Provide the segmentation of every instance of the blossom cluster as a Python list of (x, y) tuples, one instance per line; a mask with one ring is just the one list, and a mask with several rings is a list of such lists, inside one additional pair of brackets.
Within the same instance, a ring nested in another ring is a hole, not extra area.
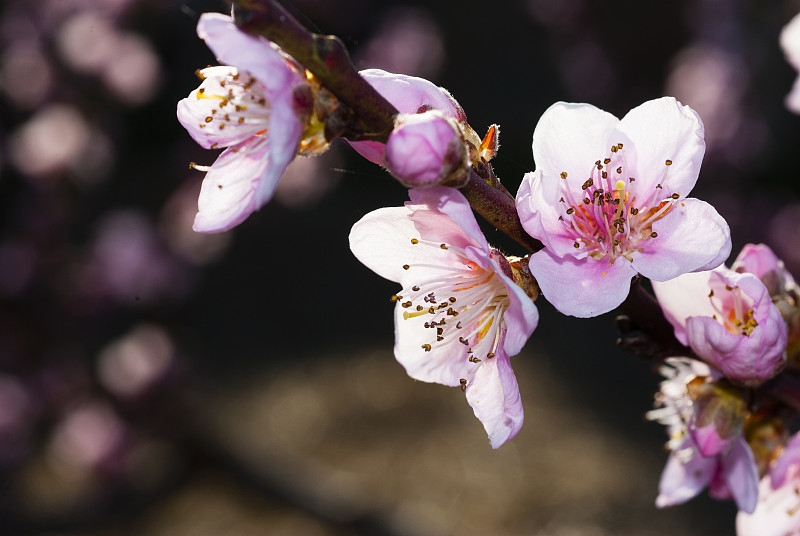
[[(544, 112), (534, 130), (532, 146), (535, 171), (525, 174), (515, 198), (499, 183), (488, 164), (498, 149), (498, 127), (492, 126), (482, 139), (469, 124), (463, 109), (448, 91), (420, 78), (373, 69), (361, 70), (360, 77), (397, 110), (390, 134), (377, 140), (356, 130), (330, 137), (326, 122), (333, 109), (323, 84), (304, 66), (273, 42), (242, 32), (230, 17), (208, 13), (199, 18), (198, 33), (224, 65), (201, 70), (202, 84), (178, 105), (178, 119), (202, 147), (225, 148), (212, 166), (193, 166), (205, 172), (194, 229), (201, 232), (229, 231), (269, 201), (289, 162), (326, 151), (332, 137), (342, 137), (364, 158), (380, 166), (411, 190), (405, 206), (378, 208), (355, 223), (348, 238), (352, 252), (365, 266), (401, 287), (390, 299), (394, 303), (395, 357), (413, 379), (460, 388), (496, 449), (518, 434), (523, 424), (522, 402), (510, 359), (521, 351), (540, 320), (534, 300), (541, 294), (562, 314), (585, 318), (605, 314), (627, 301), (632, 285), (648, 278), (664, 315), (685, 352), (666, 359), (662, 371), (666, 378), (648, 417), (667, 426), (670, 452), (655, 504), (662, 507), (684, 502), (707, 487), (714, 498), (736, 500), (740, 535), (756, 534), (769, 524), (777, 535), (800, 530), (795, 494), (800, 476), (800, 438), (789, 439), (789, 422), (775, 388), (785, 369), (798, 370), (793, 342), (800, 338), (800, 289), (774, 253), (765, 245), (746, 245), (729, 269), (725, 266), (732, 249), (730, 227), (711, 204), (689, 196), (698, 180), (705, 151), (705, 130), (698, 113), (669, 96), (647, 101), (619, 118), (592, 105), (558, 102)], [(507, 255), (489, 244), (472, 212), (476, 202), (463, 193), (476, 180), (506, 199), (529, 242), (542, 244), (522, 257)]]

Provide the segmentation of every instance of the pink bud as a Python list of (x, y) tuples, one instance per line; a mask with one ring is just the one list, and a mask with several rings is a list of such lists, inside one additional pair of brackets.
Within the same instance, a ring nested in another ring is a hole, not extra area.
[(460, 185), (465, 180), (468, 163), (464, 140), (457, 122), (434, 109), (418, 114), (399, 114), (396, 119), (395, 126), (386, 143), (385, 164), (390, 173), (407, 187), (427, 187), (442, 184), (452, 186)]

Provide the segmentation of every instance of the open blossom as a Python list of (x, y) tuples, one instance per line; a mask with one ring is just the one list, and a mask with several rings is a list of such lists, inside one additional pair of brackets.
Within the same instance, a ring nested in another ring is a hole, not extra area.
[(539, 121), (533, 136), (533, 151), (537, 169), (525, 176), (517, 196), (517, 207), (524, 229), (546, 247), (532, 256), (529, 266), (545, 297), (562, 313), (580, 317), (590, 317), (612, 310), (626, 299), (632, 277), (638, 273), (657, 281), (669, 280), (683, 273), (711, 269), (726, 260), (731, 248), (729, 226), (712, 206), (702, 201), (686, 197), (696, 183), (705, 149), (703, 125), (696, 112), (672, 98), (667, 97), (647, 102), (632, 110), (621, 120), (588, 104), (557, 103), (549, 108)]
[[(751, 512), (755, 509), (758, 496), (758, 472), (753, 454), (742, 433), (743, 416), (739, 419), (733, 418), (733, 422), (739, 421), (739, 426), (730, 426), (731, 417), (739, 410), (736, 406), (721, 421), (727, 423), (728, 427), (705, 423), (702, 409), (708, 408), (708, 400), (701, 400), (702, 394), (710, 393), (712, 397), (720, 396), (711, 382), (719, 378), (705, 363), (686, 358), (670, 358), (661, 371), (667, 378), (662, 384), (657, 400), (658, 408), (648, 413), (647, 417), (666, 425), (671, 440), (667, 444), (671, 452), (661, 477), (656, 505), (661, 508), (682, 503), (694, 497), (707, 486), (711, 496), (720, 499), (734, 498), (740, 510)], [(720, 405), (726, 405), (724, 399)]]
[[(674, 327), (676, 338), (682, 343), (691, 347), (697, 355), (718, 368), (729, 378), (745, 385), (755, 386), (772, 377), (783, 369), (786, 361), (787, 327), (780, 311), (773, 303), (768, 290), (756, 274), (735, 272), (722, 266), (712, 271), (685, 274), (667, 282), (653, 282), (653, 288), (666, 317)], [(746, 266), (759, 266), (752, 249), (747, 249), (744, 261), (737, 260), (736, 264), (742, 269)]]
[(350, 235), (350, 246), (356, 257), (368, 267), (383, 277), (401, 284), (402, 288), (395, 297), (395, 356), (412, 378), (463, 388), (477, 418), (484, 424), (493, 448), (498, 447), (516, 435), (523, 423), (523, 412), (518, 386), (508, 358), (520, 351), (538, 322), (538, 311), (529, 297), (506, 273), (508, 260), (488, 245), (465, 198), (457, 189), (438, 187), (409, 190), (411, 200), (402, 207), (384, 208), (371, 212), (354, 225)]
[(226, 147), (211, 167), (194, 166), (207, 172), (198, 201), (199, 210), (193, 228), (200, 232), (220, 232), (236, 226), (270, 199), (284, 170), (297, 154), (312, 105), (311, 94), (303, 69), (273, 44), (263, 39), (252, 37), (239, 30), (230, 17), (215, 13), (205, 13), (200, 17), (197, 32), (224, 65), (200, 70), (203, 81), (200, 86), (178, 104), (177, 113), (180, 122), (200, 145), (210, 149)]
[[(788, 61), (796, 70), (800, 70), (800, 14), (798, 14), (784, 27), (780, 35), (780, 44)], [(785, 103), (788, 109), (795, 113), (800, 113), (800, 76), (795, 81), (790, 93), (786, 96)]]
[[(402, 114), (416, 114), (431, 110), (437, 110), (445, 116), (454, 119), (465, 126), (467, 122), (465, 113), (459, 104), (446, 89), (439, 87), (427, 80), (412, 76), (391, 73), (378, 69), (367, 69), (360, 71), (361, 76)], [(378, 165), (384, 165), (385, 153), (385, 143), (370, 141), (348, 141), (351, 145), (361, 156)]]
[(769, 474), (763, 477), (759, 485), (759, 500), (754, 512), (749, 513), (740, 511), (736, 520), (737, 536), (800, 536), (800, 434), (795, 434), (787, 444), (783, 453)]

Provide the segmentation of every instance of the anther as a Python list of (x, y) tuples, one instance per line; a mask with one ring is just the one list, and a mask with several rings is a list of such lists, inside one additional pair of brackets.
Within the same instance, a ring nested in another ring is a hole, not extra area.
[(652, 238), (656, 238), (658, 235), (656, 231), (655, 233), (655, 231), (650, 234), (651, 239)]
[(410, 265), (406, 264), (401, 267), (405, 270), (409, 270), (410, 269)]
[(491, 359), (495, 357), (495, 354), (493, 352), (489, 352), (486, 357), (489, 359)]
[(665, 165), (669, 166), (673, 164), (672, 160), (667, 159), (665, 163)]
[(588, 189), (593, 184), (593, 180), (594, 179), (590, 178), (588, 180), (583, 183), (582, 188), (584, 190)]
[(633, 215), (637, 215), (639, 211), (639, 209), (634, 207), (631, 207), (630, 212)]
[(567, 172), (563, 171), (562, 171), (560, 175), (562, 179), (566, 179), (567, 177)]
[(573, 214), (575, 211), (576, 210), (572, 207), (568, 208), (570, 209), (567, 209), (566, 213), (569, 215)]
[(412, 291), (416, 291), (415, 292), (420, 290), (420, 287), (418, 286), (413, 286), (412, 289)]
[(712, 298), (714, 295), (714, 291), (715, 290), (711, 289), (709, 295), (708, 293), (708, 298)]
[(607, 164), (611, 162), (611, 159), (609, 158), (604, 159), (604, 164)]
[(446, 244), (442, 243), (441, 245), (440, 243), (440, 248), (444, 250), (447, 250), (448, 248)]
[(431, 345), (429, 344), (425, 344), (421, 345), (421, 347), (424, 351), (429, 352), (431, 349)]
[(574, 248), (578, 249), (580, 248), (580, 244), (578, 242), (574, 242), (573, 247), (574, 245)]
[(407, 301), (407, 302), (402, 303), (402, 307), (407, 308), (411, 307), (412, 303), (411, 301)]
[(616, 171), (619, 174), (623, 173), (622, 172), (622, 167), (618, 167)]
[(419, 240), (415, 238), (412, 238), (411, 241), (412, 244), (415, 245), (419, 243)]
[(677, 193), (673, 193), (671, 196), (672, 199), (678, 199), (680, 197), (679, 193), (675, 192)]
[(460, 378), (460, 383), (462, 391), (464, 391), (466, 390), (467, 380), (462, 378), (461, 380)]

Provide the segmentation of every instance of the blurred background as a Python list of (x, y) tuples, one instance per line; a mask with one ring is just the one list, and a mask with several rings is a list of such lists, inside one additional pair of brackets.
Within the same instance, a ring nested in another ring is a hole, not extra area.
[[(562, 317), (540, 299), (541, 325), (514, 363), (525, 405), (526, 425), (513, 442), (494, 452), (459, 390), (411, 381), (392, 357), (392, 295), (397, 289), (356, 262), (346, 246), (350, 226), (371, 209), (403, 203), (406, 190), (340, 143), (322, 157), (294, 162), (272, 203), (228, 234), (198, 235), (191, 230), (202, 173), (188, 169), (189, 161), (209, 165), (217, 155), (197, 146), (175, 120), (175, 104), (199, 84), (194, 70), (216, 62), (194, 31), (200, 12), (229, 10), (222, 0), (3, 0), (0, 17), (0, 533), (48, 535), (539, 535), (543, 536), (732, 535), (736, 507), (701, 496), (687, 505), (657, 511), (653, 505), (666, 453), (663, 427), (643, 421), (660, 380), (651, 365), (617, 349), (613, 314), (588, 321)], [(529, 141), (538, 118), (555, 100), (589, 102), (619, 116), (646, 100), (669, 94), (696, 109), (705, 122), (708, 149), (695, 195), (714, 204), (733, 228), (734, 256), (745, 242), (767, 242), (800, 276), (800, 120), (782, 105), (796, 75), (777, 45), (780, 30), (800, 8), (800, 1), (708, 0), (662, 2), (566, 0), (454, 1), (294, 0), (286, 5), (309, 29), (342, 37), (360, 68), (375, 67), (425, 77), (452, 91), (480, 135), (493, 123), (500, 123), (502, 149), (492, 164), (512, 193), (533, 164)], [(487, 229), (489, 240), (516, 255), (519, 247)]]

